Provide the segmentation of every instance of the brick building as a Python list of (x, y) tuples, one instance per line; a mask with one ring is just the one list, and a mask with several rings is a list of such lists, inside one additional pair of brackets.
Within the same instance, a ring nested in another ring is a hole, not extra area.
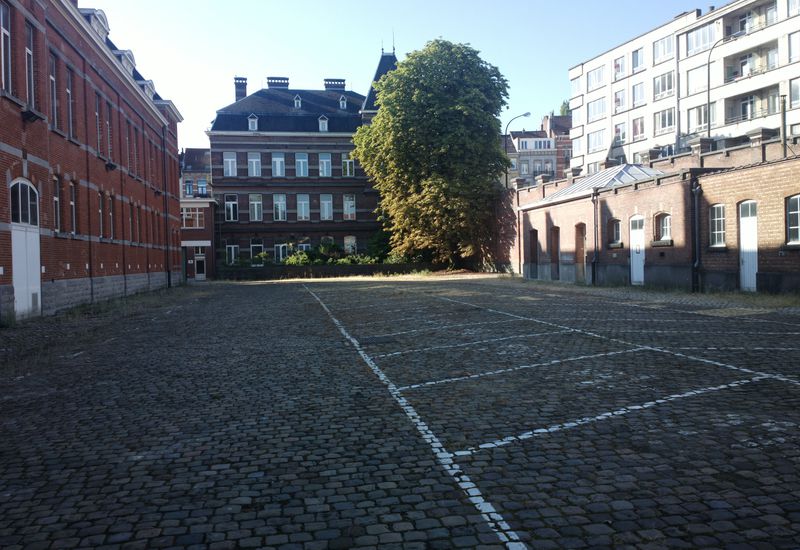
[(689, 153), (651, 160), (647, 165), (616, 165), (608, 160), (605, 168), (589, 176), (565, 179), (519, 190), (515, 195), (517, 219), (516, 239), (510, 255), (514, 270), (526, 277), (589, 284), (638, 284), (699, 290), (800, 291), (800, 157), (786, 154), (797, 147), (769, 137), (769, 132), (753, 132), (748, 142), (736, 147), (711, 151), (711, 140), (695, 139)]
[[(218, 259), (228, 264), (247, 262), (257, 265), (266, 261), (281, 262), (294, 250), (309, 249), (326, 242), (334, 243), (348, 253), (364, 253), (370, 239), (380, 227), (374, 212), (377, 206), (378, 196), (362, 169), (349, 155), (353, 148), (352, 138), (357, 128), (375, 113), (374, 100), (346, 89), (344, 79), (325, 79), (323, 89), (313, 90), (290, 88), (288, 78), (268, 77), (268, 88), (247, 95), (245, 78), (234, 79), (236, 102), (218, 111), (209, 133), (213, 179), (218, 206)], [(375, 79), (393, 67), (388, 54), (383, 54)]]
[(4, 181), (0, 189), (0, 317), (20, 317), (54, 312), (66, 307), (169, 285), (180, 274), (177, 127), (182, 118), (172, 103), (162, 98), (136, 68), (133, 53), (120, 49), (108, 38), (109, 26), (103, 11), (78, 8), (76, 0), (0, 0), (0, 174)]
[(180, 198), (181, 214), (181, 242), (184, 279), (188, 281), (201, 281), (214, 276), (215, 266), (215, 228), (214, 224), (216, 207), (213, 192), (213, 184), (211, 178), (211, 158), (209, 149), (188, 148), (181, 153), (181, 194)]

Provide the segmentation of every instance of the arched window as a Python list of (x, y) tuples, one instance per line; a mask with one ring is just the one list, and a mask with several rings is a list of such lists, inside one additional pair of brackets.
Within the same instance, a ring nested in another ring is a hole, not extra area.
[(656, 215), (655, 222), (655, 230), (656, 240), (659, 241), (669, 240), (672, 238), (671, 233), (671, 215), (664, 213)]
[(800, 244), (800, 195), (791, 196), (787, 201), (786, 211), (787, 227), (787, 244)]
[(620, 220), (616, 219), (610, 219), (608, 223), (607, 229), (608, 233), (607, 235), (608, 239), (607, 241), (609, 245), (619, 245), (621, 242), (621, 224)]
[(38, 193), (34, 187), (27, 181), (18, 181), (13, 183), (10, 189), (11, 193), (11, 222), (31, 225), (34, 226), (39, 226), (38, 205)]

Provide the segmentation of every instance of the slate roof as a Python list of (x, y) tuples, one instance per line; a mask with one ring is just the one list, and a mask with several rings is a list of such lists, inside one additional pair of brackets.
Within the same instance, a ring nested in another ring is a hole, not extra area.
[(206, 148), (187, 148), (184, 150), (183, 161), (183, 170), (186, 172), (211, 172), (210, 150)]
[[(313, 90), (282, 88), (267, 88), (258, 91), (217, 111), (217, 116), (212, 126), (211, 131), (248, 131), (248, 118), (252, 113), (258, 117), (258, 131), (285, 132), (319, 132), (318, 120), (323, 115), (328, 118), (328, 132), (355, 132), (361, 121), (359, 110), (365, 97), (355, 92), (341, 89)], [(339, 100), (343, 95), (348, 103), (345, 110), (339, 108)], [(294, 108), (294, 96), (299, 96), (301, 100), (301, 109)]]
[(397, 64), (397, 59), (394, 53), (387, 53), (383, 52), (380, 59), (376, 72), (367, 95), (363, 103), (362, 110), (365, 111), (377, 111), (378, 107), (376, 104), (376, 93), (374, 89), (373, 84), (379, 80), (383, 75), (396, 68)]
[(569, 134), (572, 124), (572, 119), (571, 115), (554, 115), (550, 117), (550, 129), (553, 133), (557, 135), (562, 134)]
[(588, 176), (575, 180), (572, 184), (556, 191), (542, 199), (535, 202), (519, 206), (520, 210), (526, 210), (567, 199), (573, 199), (591, 196), (595, 189), (608, 189), (654, 178), (665, 173), (655, 169), (635, 164), (623, 164), (605, 169)]
[(510, 135), (512, 139), (525, 138), (546, 138), (547, 136), (546, 132), (540, 130), (528, 131), (511, 131)]

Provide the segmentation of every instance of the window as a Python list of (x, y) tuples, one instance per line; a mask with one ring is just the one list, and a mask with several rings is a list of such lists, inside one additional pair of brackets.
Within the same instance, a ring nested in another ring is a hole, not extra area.
[(286, 194), (273, 194), (273, 221), (287, 221), (286, 206)]
[(52, 128), (58, 127), (58, 113), (57, 90), (57, 81), (56, 76), (57, 66), (55, 57), (52, 53), (49, 57), (49, 84), (50, 106), (50, 124)]
[(98, 235), (101, 239), (104, 235), (104, 198), (102, 193), (98, 193), (98, 217), (99, 221), (98, 228)]
[(665, 110), (655, 113), (654, 118), (654, 131), (655, 135), (667, 133), (674, 130), (675, 126), (674, 118), (675, 108), (670, 108)]
[(592, 122), (600, 119), (605, 116), (605, 98), (602, 98), (592, 101), (587, 104), (587, 122)]
[(26, 182), (19, 181), (11, 186), (11, 222), (33, 225), (38, 225), (38, 194), (35, 188)]
[(755, 101), (755, 97), (752, 95), (746, 96), (740, 99), (739, 103), (741, 120), (748, 120), (752, 118), (754, 114)]
[(658, 99), (669, 96), (673, 94), (673, 72), (669, 72), (654, 78), (653, 89), (654, 99)]
[(263, 220), (262, 194), (249, 194), (248, 198), (249, 206), (249, 216), (250, 222), (259, 222)]
[(347, 254), (357, 254), (357, 249), (356, 236), (349, 235), (344, 237), (344, 252)]
[(284, 153), (279, 153), (273, 152), (271, 161), (272, 165), (272, 177), (285, 177), (285, 157)]
[(295, 167), (296, 177), (308, 177), (308, 153), (295, 153)]
[(342, 177), (351, 177), (355, 175), (354, 160), (350, 159), (349, 153), (342, 153)]
[(299, 109), (302, 107), (302, 101), (299, 95), (295, 95), (294, 100), (294, 108)]
[(99, 93), (95, 93), (95, 108), (94, 115), (95, 119), (96, 141), (96, 152), (98, 155), (102, 154), (102, 145), (101, 106), (101, 99)]
[(319, 153), (319, 177), (331, 177), (331, 153)]
[(333, 220), (333, 200), (331, 194), (320, 194), (320, 220), (327, 221)]
[(644, 69), (644, 65), (643, 48), (640, 48), (632, 52), (632, 72), (635, 73)]
[(69, 187), (70, 194), (69, 198), (70, 216), (70, 230), (72, 234), (76, 234), (77, 232), (76, 200), (76, 192), (75, 185), (71, 183)]
[(288, 254), (288, 245), (284, 243), (274, 244), (274, 258), (276, 262), (282, 262), (287, 258)]
[(108, 196), (108, 205), (109, 227), (109, 239), (115, 239), (114, 212), (115, 208), (114, 203), (114, 199), (113, 194)]
[[(261, 156), (259, 152), (247, 152), (248, 172), (248, 177), (261, 177)], [(274, 163), (274, 154), (273, 156), (273, 165)]]
[(182, 208), (181, 210), (182, 228), (196, 229), (200, 229), (204, 228), (204, 211), (200, 208)]
[(800, 195), (796, 195), (787, 199), (787, 243), (792, 244), (800, 244)]
[(656, 236), (656, 240), (660, 241), (671, 240), (671, 215), (664, 213), (656, 216), (655, 222), (656, 228), (655, 234)]
[(238, 262), (239, 256), (239, 245), (226, 245), (226, 263), (229, 265), (233, 265)]
[(319, 131), (322, 132), (327, 132), (328, 130), (328, 121), (327, 117), (323, 116), (322, 116), (318, 119), (319, 127)]
[(248, 117), (248, 130), (251, 131), (257, 131), (258, 129), (258, 118), (256, 115), (252, 114)]
[[(138, 172), (139, 168), (138, 144), (139, 138), (139, 132), (137, 128), (133, 128), (133, 135), (134, 139), (132, 144), (133, 154), (132, 168), (134, 173)], [(234, 155), (234, 174), (235, 172), (235, 153)]]
[(635, 141), (645, 139), (644, 126), (644, 117), (637, 117), (632, 122), (632, 140)]
[[(110, 102), (106, 102), (106, 108), (105, 129), (107, 152), (108, 158), (112, 159), (113, 157), (112, 124), (113, 116), (112, 117), (113, 110), (112, 106)], [(156, 166), (152, 162), (151, 162), (151, 166)], [(151, 180), (155, 179), (151, 174)], [(155, 171), (155, 167), (153, 168)]]
[[(302, 243), (298, 243), (297, 248), (300, 251), (310, 251), (312, 247), (310, 243), (306, 242)], [(308, 239), (307, 236), (306, 239)]]
[(10, 93), (11, 89), (11, 44), (10, 21), (10, 10), (6, 3), (0, 1), (0, 89)]
[(778, 48), (772, 48), (767, 53), (767, 70), (771, 70), (777, 67), (778, 63)]
[(625, 58), (624, 56), (618, 58), (614, 60), (614, 81), (618, 80), (626, 76)]
[(520, 140), (520, 150), (527, 150), (528, 148), (528, 140)]
[(570, 81), (571, 91), (571, 97), (575, 97), (581, 94), (581, 86), (580, 77), (576, 77)]
[(687, 35), (687, 55), (691, 55), (709, 49), (715, 40), (715, 32), (714, 23), (712, 23), (691, 31)]
[(251, 260), (251, 266), (264, 266), (263, 245), (263, 240), (260, 238), (251, 238), (250, 250)]
[(356, 199), (355, 194), (343, 194), (343, 220), (356, 220)]
[(57, 177), (53, 177), (53, 227), (54, 231), (61, 232), (62, 228), (61, 223), (61, 216), (60, 205), (62, 189), (61, 180)]
[(529, 174), (529, 164), (528, 160), (523, 160), (519, 162), (520, 171), (519, 169), (521, 175), (525, 175)]
[(739, 74), (744, 77), (749, 76), (755, 67), (755, 63), (754, 58), (752, 53), (750, 53), (739, 57), (739, 68), (740, 70)]
[(236, 156), (236, 152), (223, 152), (223, 171), (224, 176), (229, 177), (234, 177), (237, 175)]
[(605, 148), (604, 137), (604, 130), (600, 130), (598, 131), (592, 132), (587, 135), (588, 143), (588, 152), (590, 153), (602, 150)]
[(674, 41), (672, 35), (658, 40), (653, 43), (653, 63), (656, 64), (674, 57)]
[(616, 219), (611, 219), (608, 223), (608, 244), (617, 244), (621, 243), (621, 224), (620, 220)]
[(626, 107), (626, 95), (625, 90), (621, 90), (614, 93), (614, 107), (615, 105), (614, 112), (617, 113), (623, 111)]
[(342, 110), (346, 110), (347, 108), (347, 101), (346, 97), (342, 95), (339, 99), (339, 109)]
[(67, 115), (67, 127), (66, 129), (69, 137), (75, 137), (73, 94), (73, 88), (74, 74), (71, 69), (67, 68), (66, 71), (66, 86), (65, 91)]
[[(702, 105), (688, 110), (688, 129), (689, 133), (695, 133), (704, 131), (708, 129), (707, 124), (708, 124), (707, 109), (707, 105)], [(712, 128), (714, 124), (715, 103), (711, 103), (711, 118)]]
[(572, 156), (577, 156), (582, 155), (582, 142), (581, 138), (576, 138), (572, 140)]
[(185, 190), (185, 196), (188, 197), (192, 197), (194, 194), (194, 187), (193, 180), (189, 179), (187, 179), (184, 184)]
[(224, 194), (225, 210), (225, 221), (238, 221), (238, 195), (234, 194)]
[(572, 128), (576, 128), (582, 124), (582, 110), (578, 108), (570, 111), (570, 114), (572, 118)]
[(798, 31), (789, 35), (789, 61), (794, 62), (800, 60), (800, 31)]
[(600, 163), (598, 162), (592, 162), (587, 164), (587, 175), (595, 174), (596, 173), (600, 170)]
[(800, 0), (788, 0), (788, 16), (792, 16), (800, 14)]
[(691, 95), (697, 93), (702, 92), (707, 90), (708, 77), (705, 65), (691, 70), (687, 71), (686, 83), (687, 89), (687, 95)]
[(34, 28), (28, 23), (25, 24), (26, 34), (25, 60), (26, 76), (26, 101), (31, 108), (36, 108), (35, 95), (35, 69), (34, 46)]
[(197, 184), (197, 194), (200, 196), (207, 196), (208, 193), (207, 188), (207, 180), (205, 179), (198, 179)]
[(800, 107), (800, 78), (790, 80), (790, 104), (792, 108)]
[(614, 140), (615, 138), (615, 144), (618, 145), (624, 144), (626, 141), (626, 123), (622, 122), (615, 125), (614, 129), (615, 133)]
[(297, 206), (297, 221), (306, 221), (310, 219), (310, 210), (309, 205), (310, 203), (308, 194), (296, 194)]
[(709, 214), (709, 226), (710, 246), (715, 247), (725, 247), (725, 208), (723, 204), (718, 204), (710, 207)]
[(595, 90), (603, 85), (603, 71), (604, 67), (601, 66), (587, 73), (587, 87), (588, 91)]
[(644, 83), (637, 83), (632, 88), (632, 97), (633, 107), (637, 107), (643, 105), (645, 101), (644, 87)]

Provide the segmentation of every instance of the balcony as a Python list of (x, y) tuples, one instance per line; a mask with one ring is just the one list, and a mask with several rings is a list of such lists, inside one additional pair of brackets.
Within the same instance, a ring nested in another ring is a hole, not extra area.
[(779, 113), (779, 90), (778, 85), (755, 91), (745, 95), (729, 98), (725, 100), (725, 124), (734, 124), (773, 115)]
[(726, 57), (724, 61), (725, 71), (725, 83), (729, 83), (734, 81), (759, 75), (771, 70), (778, 68), (778, 41), (774, 40), (747, 51), (740, 52), (734, 55)]
[(729, 36), (736, 33), (741, 32), (748, 34), (761, 30), (777, 22), (777, 3), (773, 0), (755, 6), (749, 5), (742, 9), (734, 12), (725, 17), (723, 22), (725, 30), (725, 36)]

